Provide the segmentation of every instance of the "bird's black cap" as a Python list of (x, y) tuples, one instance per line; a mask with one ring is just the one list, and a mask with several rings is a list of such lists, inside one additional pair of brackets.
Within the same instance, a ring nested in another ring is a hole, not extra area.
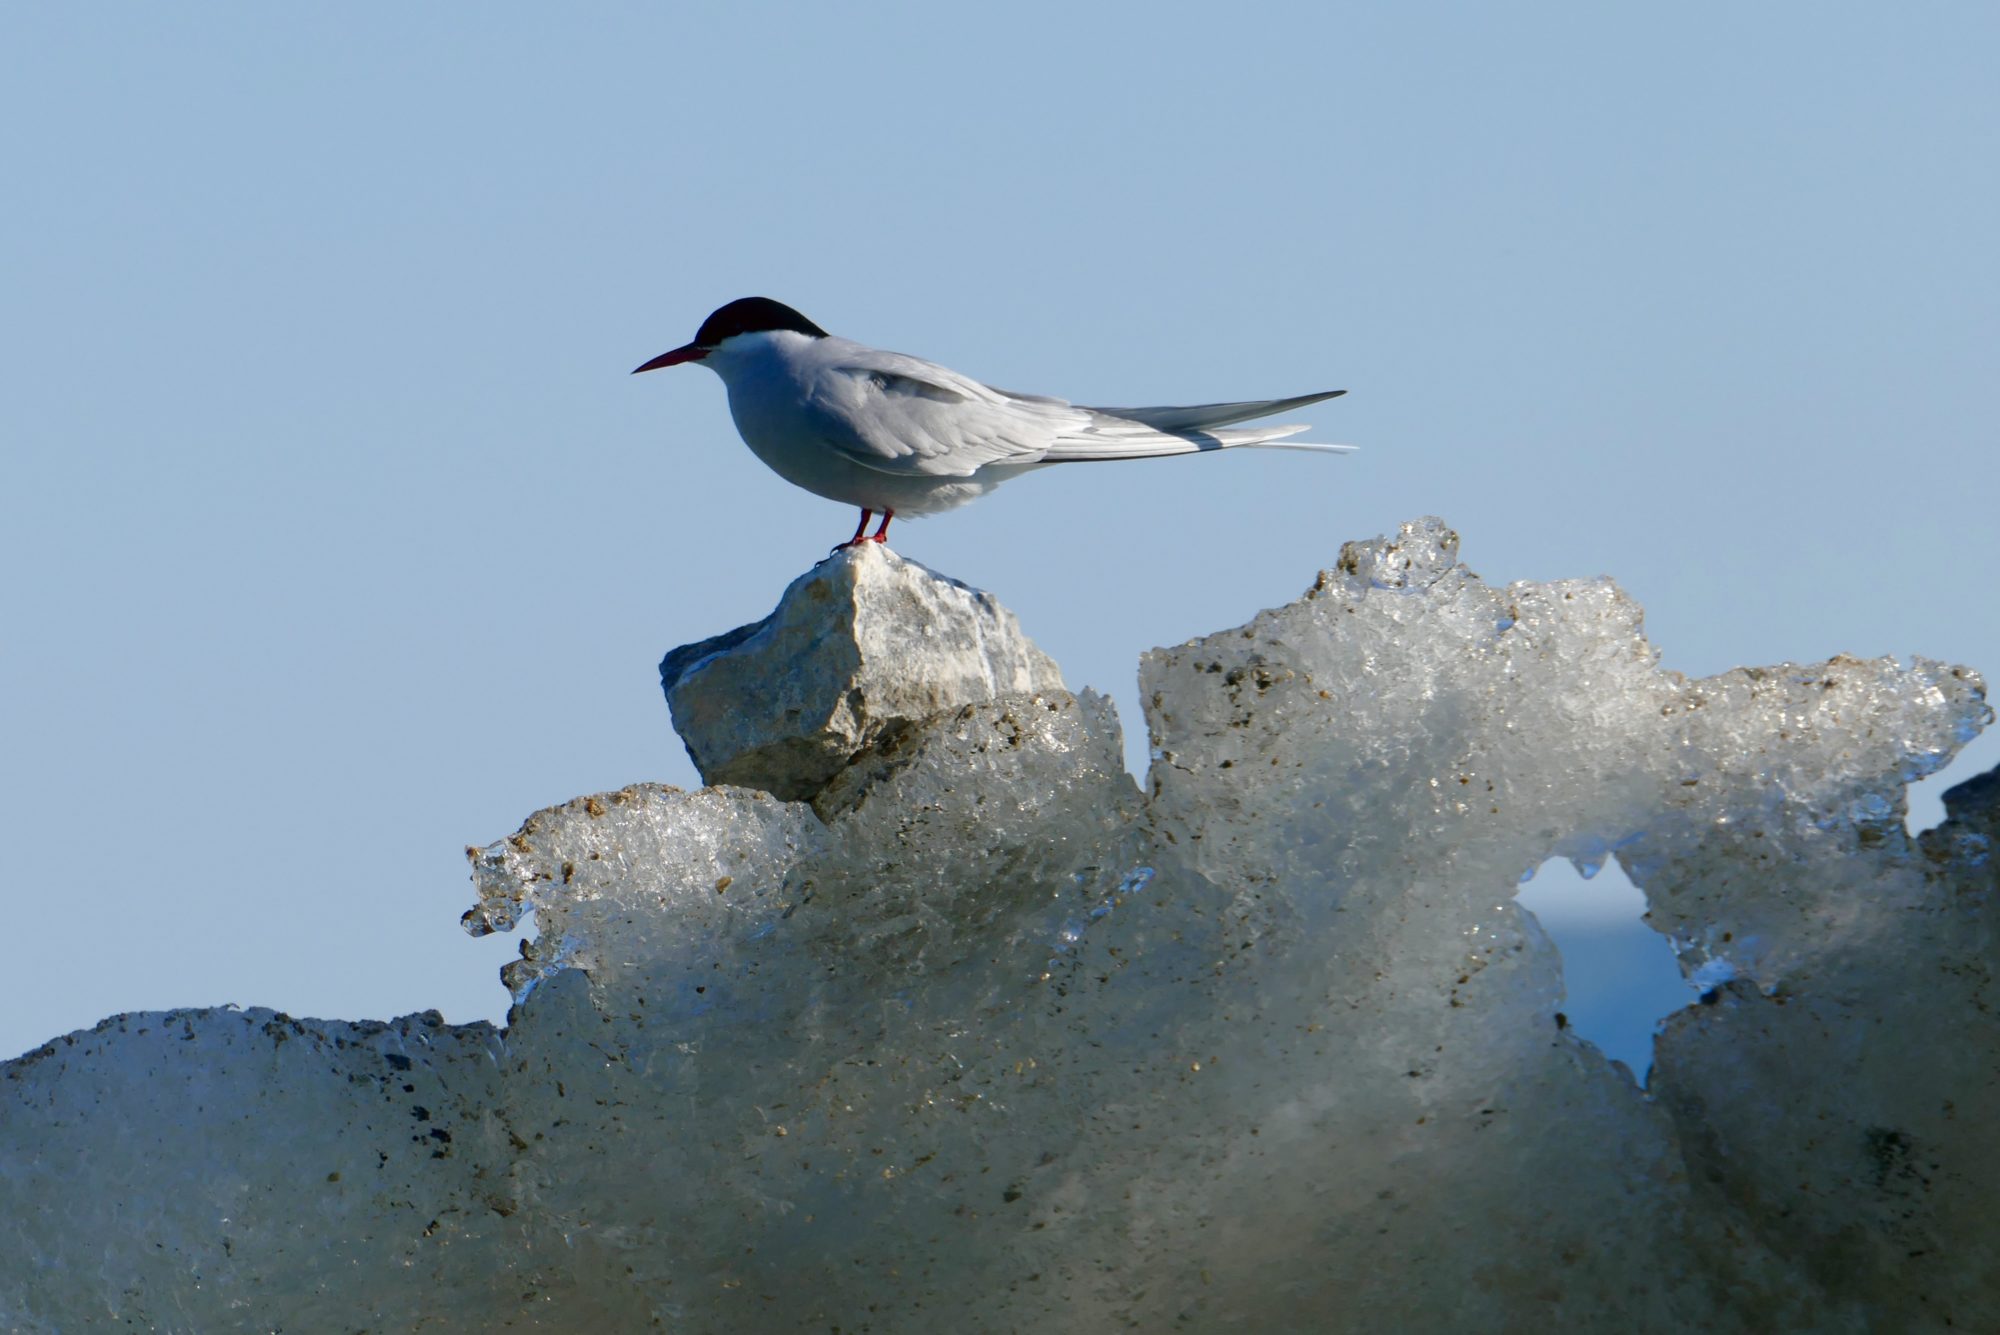
[(734, 335), (785, 330), (818, 338), (827, 337), (827, 332), (796, 310), (782, 303), (766, 297), (748, 297), (729, 302), (712, 313), (702, 324), (692, 346), (707, 349), (716, 347)]

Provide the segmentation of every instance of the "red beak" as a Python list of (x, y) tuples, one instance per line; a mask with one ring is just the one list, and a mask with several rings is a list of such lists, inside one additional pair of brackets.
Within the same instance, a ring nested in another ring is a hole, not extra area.
[(700, 360), (706, 356), (709, 350), (693, 344), (689, 344), (662, 354), (634, 369), (634, 374)]

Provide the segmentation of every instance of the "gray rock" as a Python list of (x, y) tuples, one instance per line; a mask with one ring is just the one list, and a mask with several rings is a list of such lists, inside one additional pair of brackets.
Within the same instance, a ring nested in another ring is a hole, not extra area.
[(836, 553), (790, 585), (772, 614), (759, 622), (671, 651), (659, 667), (674, 723), (705, 782), (757, 788), (789, 801), (812, 798), (860, 752), (941, 712), (1010, 695), (1064, 692), (1058, 666), (1022, 633), (1013, 614), (988, 594), (908, 561), (878, 544), (867, 543)]

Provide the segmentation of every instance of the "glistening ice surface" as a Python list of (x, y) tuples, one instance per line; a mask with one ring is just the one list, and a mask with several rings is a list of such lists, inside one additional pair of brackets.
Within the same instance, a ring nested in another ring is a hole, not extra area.
[[(1427, 520), (1391, 539), (1350, 545), (1297, 604), (1144, 660), (1155, 760), (1144, 796), (1122, 772), (1117, 724), (1102, 700), (1054, 694), (965, 707), (895, 739), (806, 806), (739, 789), (630, 788), (545, 810), (475, 857), (474, 932), (535, 912), (539, 936), (507, 974), (519, 1004), (506, 1031), (412, 1017), (389, 1024), (306, 1023), (254, 1010), (121, 1016), (0, 1068), (0, 1328), (36, 1330), (1489, 1330), (1991, 1330), (2000, 1311), (2000, 1128), (1993, 990), (1996, 782), (1955, 789), (1946, 824), (1912, 841), (1901, 824), (1904, 785), (1938, 767), (1990, 717), (1976, 675), (1934, 663), (1840, 660), (1686, 680), (1659, 669), (1634, 605), (1606, 580), (1489, 588), (1456, 561), (1456, 536)], [(1649, 1094), (1562, 1027), (1559, 960), (1512, 897), (1523, 873), (1552, 855), (1619, 860), (1708, 992), (1666, 1026)]]

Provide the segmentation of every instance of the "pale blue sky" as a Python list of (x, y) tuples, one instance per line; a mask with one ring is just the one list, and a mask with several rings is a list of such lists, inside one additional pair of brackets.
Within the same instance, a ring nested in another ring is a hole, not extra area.
[[(0, 1000), (0, 1056), (120, 1010), (236, 1001), (350, 1018), (438, 1006), (453, 1020), (500, 1015), (507, 942), (464, 939), (465, 845), (505, 836), (535, 807), (638, 780), (692, 781), (654, 678), (662, 651), (764, 614), (783, 585), (851, 530), (851, 513), (779, 483), (734, 438), (719, 385), (701, 370), (627, 377), (729, 297), (775, 295), (832, 329), (1020, 389), (1119, 404), (1351, 390), (1309, 417), (1361, 456), (1240, 455), (1040, 473), (956, 514), (896, 526), (899, 550), (1005, 599), (1075, 684), (1111, 689), (1134, 731), (1137, 655), (1294, 597), (1341, 544), (1429, 511), (1462, 530), (1467, 562), (1494, 582), (1614, 573), (1641, 602), (1669, 666), (1696, 673), (1790, 658), (1922, 653), (1997, 671), (1992, 381), (2000, 344), (2000, 12), (1987, 5), (1066, 5), (962, 6), (28, 7), (0, 9), (0, 427), (7, 477), (0, 795), (18, 833), (3, 900), (16, 948)], [(1953, 777), (2000, 762), (1992, 738)]]

